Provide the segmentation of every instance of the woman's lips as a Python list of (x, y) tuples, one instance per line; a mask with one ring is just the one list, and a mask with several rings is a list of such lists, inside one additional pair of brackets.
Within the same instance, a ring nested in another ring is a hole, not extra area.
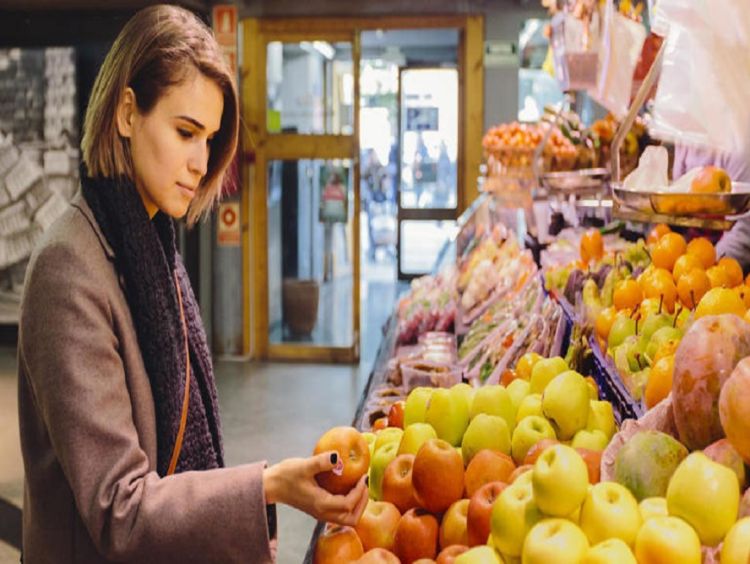
[(189, 186), (185, 185), (181, 183), (177, 183), (177, 185), (181, 190), (187, 197), (192, 198), (195, 194), (195, 189)]

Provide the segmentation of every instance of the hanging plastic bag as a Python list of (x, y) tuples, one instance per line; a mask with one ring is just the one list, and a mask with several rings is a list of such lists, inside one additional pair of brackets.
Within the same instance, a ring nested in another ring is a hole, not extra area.
[(654, 107), (654, 121), (650, 130), (652, 136), (682, 144), (705, 146), (740, 155), (750, 155), (750, 105), (746, 99), (750, 90), (750, 2), (733, 0), (660, 0), (656, 8), (658, 17), (669, 23), (662, 69)]
[(598, 53), (600, 38), (600, 29), (598, 12), (594, 11), (590, 18), (584, 21), (572, 13), (568, 12), (558, 12), (551, 20), (551, 44), (555, 73), (562, 90), (584, 90), (592, 87), (596, 83), (598, 60)]
[(599, 56), (599, 71), (596, 86), (588, 91), (591, 97), (619, 119), (624, 117), (629, 107), (634, 71), (640, 57), (641, 50), (647, 34), (643, 25), (628, 18), (616, 11), (614, 4), (611, 0), (605, 6)]

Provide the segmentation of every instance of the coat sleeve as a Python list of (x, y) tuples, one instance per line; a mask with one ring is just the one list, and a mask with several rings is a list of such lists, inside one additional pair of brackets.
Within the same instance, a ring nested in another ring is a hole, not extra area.
[(267, 562), (272, 560), (262, 474), (264, 463), (199, 472), (188, 472), (161, 478), (151, 469), (134, 424), (131, 400), (108, 296), (112, 286), (103, 278), (101, 264), (98, 268), (69, 245), (61, 244), (46, 247), (35, 260), (27, 276), (19, 339), (20, 359), (27, 374), (36, 408), (47, 430), (51, 447), (71, 488), (79, 514), (99, 552), (109, 560), (148, 562)]

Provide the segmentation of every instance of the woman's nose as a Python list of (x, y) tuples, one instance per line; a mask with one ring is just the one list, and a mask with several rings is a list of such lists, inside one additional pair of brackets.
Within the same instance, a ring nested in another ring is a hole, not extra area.
[(188, 166), (191, 173), (199, 174), (201, 178), (205, 176), (207, 172), (207, 165), (209, 157), (209, 148), (207, 144), (203, 143), (197, 143), (190, 155), (188, 162)]

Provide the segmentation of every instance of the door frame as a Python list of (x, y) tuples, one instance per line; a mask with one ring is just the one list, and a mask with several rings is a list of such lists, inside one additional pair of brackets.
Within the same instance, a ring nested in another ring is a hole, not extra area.
[[(483, 131), (484, 73), (483, 65), (484, 19), (483, 15), (429, 16), (422, 17), (302, 18), (248, 18), (241, 21), (240, 91), (243, 123), (242, 132), (243, 156), (241, 202), (242, 264), (243, 354), (252, 358), (345, 363), (358, 362), (360, 349), (360, 182), (359, 135), (361, 32), (380, 29), (456, 28), (459, 32), (459, 156), (457, 165), (458, 215), (478, 196), (477, 179), (482, 156), (481, 139)], [(351, 347), (331, 347), (269, 343), (268, 326), (268, 258), (267, 167), (269, 160), (290, 159), (349, 159), (353, 164), (354, 191), (353, 246), (353, 342)], [(334, 42), (351, 42), (354, 83), (353, 130), (352, 135), (316, 135), (268, 133), (266, 122), (266, 62), (267, 44), (272, 41), (298, 42), (312, 39)]]

